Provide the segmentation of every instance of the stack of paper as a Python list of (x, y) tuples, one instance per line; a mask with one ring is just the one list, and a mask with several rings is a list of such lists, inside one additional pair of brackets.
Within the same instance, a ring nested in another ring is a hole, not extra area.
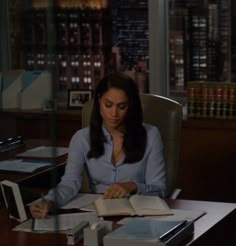
[(88, 221), (91, 225), (95, 222), (102, 221), (96, 215), (96, 213), (92, 212), (84, 212), (82, 213), (78, 213), (62, 214), (54, 216), (48, 216), (47, 218), (41, 219), (31, 219), (21, 224), (14, 228), (14, 231), (30, 231), (39, 232), (54, 231), (58, 231), (65, 232), (73, 228), (83, 221)]
[(58, 157), (64, 155), (68, 153), (68, 148), (63, 147), (47, 146), (38, 146), (40, 147), (33, 148), (26, 151), (17, 155), (17, 157), (26, 158), (24, 157), (31, 158), (51, 158)]
[(52, 165), (52, 163), (44, 161), (36, 160), (27, 160), (18, 159), (14, 160), (10, 160), (0, 161), (0, 170), (8, 171), (25, 172), (30, 173), (40, 168), (43, 168)]

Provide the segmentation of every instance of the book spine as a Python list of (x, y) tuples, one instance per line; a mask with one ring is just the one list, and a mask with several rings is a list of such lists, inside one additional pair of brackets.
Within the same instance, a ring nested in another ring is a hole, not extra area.
[(194, 118), (195, 114), (195, 90), (194, 85), (193, 87), (191, 83), (187, 89), (187, 97), (188, 103), (187, 110), (188, 108), (187, 113), (187, 114), (189, 118)]
[(208, 96), (207, 111), (207, 117), (210, 118), (214, 118), (215, 112), (215, 87), (213, 83), (212, 83), (208, 85)]
[(222, 107), (222, 118), (224, 119), (228, 119), (229, 109), (229, 98), (228, 93), (229, 89), (229, 85), (228, 83), (223, 86), (222, 97), (222, 102), (223, 100)]
[(229, 107), (228, 114), (228, 119), (234, 119), (235, 102), (234, 102), (236, 98), (235, 95), (236, 91), (235, 93), (235, 89), (233, 85), (231, 83), (231, 85), (229, 89), (228, 98), (229, 96), (228, 105), (228, 109)]
[(189, 82), (187, 89), (187, 105), (188, 118), (197, 118), (220, 119), (236, 119), (236, 83), (206, 82), (197, 81), (193, 82)]
[(203, 84), (202, 87), (202, 118), (207, 118), (207, 113), (208, 107), (207, 109), (208, 105), (208, 86), (205, 84)]
[(236, 86), (234, 83), (232, 86), (231, 98), (232, 108), (232, 119), (236, 119)]
[(196, 112), (195, 114), (196, 118), (202, 118), (202, 109), (203, 107), (202, 102), (203, 104), (202, 95), (202, 84), (200, 83), (198, 83), (196, 87)]
[(215, 97), (216, 101), (215, 106), (216, 106), (215, 113), (215, 118), (217, 119), (221, 119), (223, 114), (223, 90), (221, 86), (222, 85), (217, 85), (215, 91)]

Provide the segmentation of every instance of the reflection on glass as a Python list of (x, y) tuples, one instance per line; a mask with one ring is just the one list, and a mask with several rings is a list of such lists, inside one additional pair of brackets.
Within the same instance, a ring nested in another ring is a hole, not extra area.
[[(196, 81), (198, 80), (223, 82), (236, 81), (236, 73), (235, 50), (236, 41), (232, 29), (236, 19), (236, 5), (235, 1), (227, 0), (214, 0), (202, 1), (190, 0), (186, 1), (180, 0), (169, 0), (169, 32), (170, 40), (169, 44), (170, 56), (170, 86), (172, 94), (177, 91), (184, 92), (186, 88), (188, 81)], [(180, 71), (184, 71), (183, 76), (180, 76)], [(181, 60), (184, 62), (179, 62)]]

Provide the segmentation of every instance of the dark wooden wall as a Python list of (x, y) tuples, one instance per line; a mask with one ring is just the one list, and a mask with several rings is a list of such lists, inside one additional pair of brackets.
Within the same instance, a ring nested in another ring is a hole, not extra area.
[(207, 200), (216, 201), (236, 202), (236, 194), (235, 190), (236, 184), (236, 120), (206, 120), (191, 119), (183, 121), (182, 142), (181, 154), (178, 181), (178, 186), (183, 189), (181, 197), (189, 199)]

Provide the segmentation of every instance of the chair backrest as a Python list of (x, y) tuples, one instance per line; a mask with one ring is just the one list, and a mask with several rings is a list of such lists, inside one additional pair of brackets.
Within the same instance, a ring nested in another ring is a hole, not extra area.
[[(155, 126), (159, 129), (162, 139), (164, 147), (164, 156), (166, 164), (167, 179), (168, 193), (170, 194), (176, 187), (176, 181), (178, 168), (181, 140), (182, 116), (182, 107), (179, 103), (168, 98), (157, 95), (149, 94), (142, 94), (140, 95), (143, 111), (143, 116), (144, 122), (151, 124)], [(82, 111), (82, 127), (88, 126), (92, 109), (93, 101), (92, 99), (84, 104)], [(82, 189), (83, 189), (87, 186), (83, 184)]]
[(151, 124), (155, 126), (159, 129), (162, 138), (164, 149), (164, 157), (166, 165), (167, 179), (167, 185), (168, 195), (175, 190), (176, 186), (176, 181), (179, 161), (181, 141), (182, 121), (182, 107), (179, 103), (168, 98), (157, 95), (149, 94), (141, 94), (141, 100), (143, 111), (143, 116), (144, 122)]

